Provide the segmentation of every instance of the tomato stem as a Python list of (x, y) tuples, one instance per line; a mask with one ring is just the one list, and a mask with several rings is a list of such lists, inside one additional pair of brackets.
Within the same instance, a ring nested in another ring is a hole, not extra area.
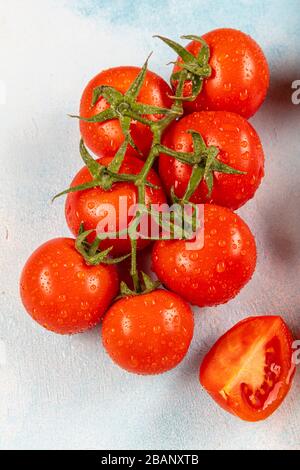
[(131, 243), (131, 268), (130, 272), (133, 282), (134, 289), (135, 293), (140, 291), (140, 286), (139, 277), (137, 269), (137, 256), (136, 258), (137, 252), (137, 241), (134, 237), (130, 239)]

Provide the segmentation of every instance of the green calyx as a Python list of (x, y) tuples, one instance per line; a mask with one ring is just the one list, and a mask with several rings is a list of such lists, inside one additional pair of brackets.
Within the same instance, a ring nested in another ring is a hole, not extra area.
[(194, 101), (202, 89), (204, 79), (210, 77), (212, 71), (209, 64), (210, 52), (208, 45), (201, 37), (193, 35), (181, 36), (182, 39), (192, 40), (199, 42), (202, 46), (199, 51), (198, 55), (196, 57), (182, 46), (174, 41), (162, 36), (156, 36), (164, 42), (176, 52), (183, 61), (176, 61), (175, 64), (181, 69), (178, 71), (173, 73), (171, 77), (171, 81), (179, 81), (184, 71), (184, 79), (192, 82), (192, 94), (189, 96), (171, 97), (174, 99), (185, 101)]
[(115, 264), (119, 263), (123, 261), (131, 255), (129, 254), (119, 257), (114, 258), (109, 256), (112, 249), (112, 247), (105, 250), (101, 251), (99, 247), (101, 242), (101, 240), (97, 235), (92, 243), (88, 243), (87, 239), (95, 230), (84, 231), (82, 223), (80, 229), (75, 242), (75, 246), (76, 250), (80, 253), (85, 260), (88, 265), (95, 266), (101, 264)]
[(215, 146), (206, 146), (201, 134), (193, 130), (186, 131), (191, 134), (193, 143), (193, 152), (178, 152), (161, 145), (160, 147), (160, 151), (165, 154), (171, 156), (181, 162), (192, 166), (192, 171), (185, 194), (181, 200), (176, 197), (174, 187), (171, 191), (173, 202), (187, 203), (195, 191), (202, 180), (204, 179), (207, 187), (207, 197), (210, 197), (213, 189), (214, 179), (214, 172), (238, 175), (245, 174), (245, 172), (235, 169), (217, 159), (220, 150)]
[(113, 87), (104, 85), (95, 88), (93, 91), (91, 106), (95, 106), (98, 100), (102, 97), (109, 103), (110, 107), (98, 114), (89, 118), (71, 115), (71, 117), (75, 117), (87, 122), (98, 123), (113, 119), (118, 119), (123, 133), (129, 144), (141, 155), (141, 151), (137, 147), (130, 134), (130, 129), (131, 119), (136, 120), (150, 127), (155, 123), (146, 116), (150, 115), (167, 115), (174, 114), (174, 110), (141, 103), (137, 101), (138, 97), (146, 76), (149, 56), (138, 75), (125, 94), (121, 93)]
[(141, 283), (139, 280), (139, 289), (134, 288), (134, 290), (130, 289), (124, 281), (121, 282), (120, 287), (120, 295), (117, 297), (120, 298), (131, 296), (135, 296), (149, 293), (157, 289), (161, 284), (159, 281), (153, 281), (150, 276), (149, 276), (141, 270)]
[[(125, 157), (126, 149), (129, 141), (126, 138), (111, 162), (108, 166), (104, 166), (92, 157), (87, 150), (82, 139), (80, 140), (80, 154), (92, 177), (92, 180), (77, 186), (73, 186), (57, 194), (52, 198), (52, 202), (57, 198), (68, 193), (86, 190), (92, 188), (100, 187), (102, 189), (107, 191), (107, 190), (111, 189), (112, 185), (117, 182), (131, 182), (138, 185), (138, 175), (127, 174), (123, 173), (118, 173), (119, 170)], [(146, 180), (145, 185), (157, 190), (157, 186), (154, 185), (147, 181)]]

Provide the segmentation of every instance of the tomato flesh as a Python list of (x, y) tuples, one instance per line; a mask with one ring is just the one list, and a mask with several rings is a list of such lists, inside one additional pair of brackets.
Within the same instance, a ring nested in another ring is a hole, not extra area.
[(200, 382), (212, 397), (224, 408), (242, 419), (250, 421), (256, 421), (264, 419), (271, 415), (278, 407), (285, 397), (290, 389), (295, 368), (292, 362), (292, 335), (280, 316), (263, 316), (261, 317), (250, 317), (238, 323), (217, 341), (205, 357), (200, 368)]

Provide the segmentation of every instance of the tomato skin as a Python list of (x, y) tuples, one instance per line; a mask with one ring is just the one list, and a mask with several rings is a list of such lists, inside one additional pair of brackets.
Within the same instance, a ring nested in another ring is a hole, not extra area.
[(159, 241), (154, 244), (152, 255), (152, 269), (164, 285), (190, 303), (201, 307), (212, 306), (227, 302), (236, 296), (241, 289), (251, 278), (256, 266), (256, 249), (255, 240), (250, 230), (246, 224), (239, 216), (228, 209), (213, 205), (204, 205), (204, 243), (202, 248), (191, 249), (185, 240), (167, 240)]
[(164, 290), (159, 289), (147, 294), (124, 298), (114, 303), (105, 316), (103, 321), (102, 332), (102, 339), (104, 347), (114, 362), (129, 372), (146, 375), (162, 373), (175, 367), (184, 357), (189, 347), (193, 334), (194, 324), (192, 311), (188, 304), (175, 294)]
[(20, 292), (23, 305), (32, 318), (48, 330), (61, 334), (72, 334), (82, 332), (93, 327), (98, 323), (118, 292), (119, 286), (117, 271), (115, 265), (108, 265), (88, 266), (75, 248), (74, 240), (70, 238), (57, 238), (48, 241), (35, 250), (27, 261), (23, 269), (20, 280)]
[[(111, 204), (114, 206), (117, 216), (122, 210), (120, 199), (122, 197), (127, 200), (128, 210), (131, 205), (137, 204), (137, 189), (133, 183), (129, 182), (118, 182), (113, 185), (111, 189), (106, 191), (98, 187), (67, 194), (65, 209), (65, 215), (67, 223), (73, 235), (77, 236), (81, 224), (83, 221), (85, 230), (96, 229), (98, 222), (104, 217), (103, 212), (104, 204)], [(159, 189), (154, 189), (146, 186), (145, 195), (146, 205), (166, 203), (166, 197), (162, 187), (162, 183), (154, 170), (150, 170), (147, 181), (159, 187)], [(113, 245), (112, 255), (118, 256), (129, 253), (131, 248), (130, 241), (127, 237), (126, 239), (108, 239), (101, 242), (101, 249), (105, 249)], [(141, 170), (143, 166), (143, 162), (135, 157), (125, 157), (119, 172), (129, 174), (138, 174)], [(70, 186), (75, 186), (93, 180), (88, 170), (85, 166), (77, 173)], [(137, 248), (141, 249), (149, 245), (151, 241), (139, 239), (137, 242)], [(118, 229), (125, 229), (128, 225), (132, 218), (128, 213), (123, 224), (117, 226)], [(111, 161), (113, 157), (103, 157), (100, 163), (107, 166)]]
[[(102, 71), (98, 74), (89, 82), (84, 91), (81, 99), (80, 108), (80, 116), (87, 118), (92, 117), (110, 107), (105, 99), (100, 97), (95, 106), (91, 107), (93, 89), (99, 86), (104, 85), (113, 87), (123, 94), (128, 90), (130, 86), (137, 76), (141, 69), (137, 67), (127, 66), (121, 66)], [(114, 156), (116, 152), (124, 140), (123, 134), (118, 120), (114, 119), (101, 123), (95, 123), (80, 121), (80, 131), (86, 145), (98, 156)], [(169, 108), (172, 104), (172, 100), (168, 97), (174, 94), (168, 84), (158, 75), (148, 70), (146, 74), (146, 78), (138, 97), (138, 102), (156, 106)], [(150, 128), (138, 122), (133, 122), (130, 129), (133, 140), (142, 153), (145, 159), (150, 149), (152, 141), (152, 133)], [(139, 153), (129, 145), (126, 154), (139, 157)], [(147, 117), (154, 121), (161, 119), (161, 115), (151, 115)]]
[[(212, 70), (211, 76), (204, 80), (203, 89), (196, 99), (192, 102), (184, 102), (185, 112), (191, 112), (204, 110), (225, 111), (235, 112), (247, 118), (251, 117), (259, 108), (265, 99), (269, 85), (270, 77), (268, 64), (265, 55), (257, 43), (249, 36), (238, 30), (227, 28), (220, 28), (207, 33), (202, 36), (210, 48), (211, 55), (209, 60)], [(192, 41), (187, 45), (186, 49), (196, 56), (201, 48), (200, 42)], [(184, 88), (184, 96), (191, 96), (191, 82), (186, 82)], [(174, 72), (180, 68), (175, 65)]]
[[(291, 333), (281, 317), (277, 316), (262, 316), (258, 317), (250, 317), (238, 323), (217, 340), (205, 357), (200, 368), (200, 383), (218, 404), (226, 410), (244, 420), (251, 421), (257, 421), (265, 419), (273, 413), (280, 405), (290, 389), (295, 371), (295, 366), (292, 362), (292, 346), (293, 338)], [(244, 392), (245, 386), (249, 388), (252, 395), (262, 402), (255, 405), (258, 401), (250, 402)], [(277, 345), (276, 353), (269, 359), (272, 343)]]
[[(169, 127), (164, 135), (163, 144), (171, 149), (186, 152), (193, 152), (192, 136), (187, 131), (191, 129), (200, 132), (207, 146), (215, 145), (219, 150), (218, 159), (235, 169), (246, 172), (246, 174), (234, 175), (214, 172), (214, 186), (210, 197), (207, 196), (207, 184), (202, 180), (190, 200), (195, 203), (211, 203), (227, 207), (235, 211), (253, 197), (264, 175), (264, 154), (260, 140), (253, 127), (242, 117), (236, 114), (222, 111), (213, 112), (195, 112), (174, 123)], [(172, 187), (174, 187), (175, 193), (181, 199), (184, 195), (192, 170), (192, 166), (180, 162), (172, 157), (162, 154), (159, 158), (159, 174), (166, 190), (169, 195)]]

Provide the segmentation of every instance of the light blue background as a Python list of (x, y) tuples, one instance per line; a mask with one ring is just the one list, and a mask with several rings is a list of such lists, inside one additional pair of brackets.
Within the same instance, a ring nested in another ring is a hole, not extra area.
[[(126, 1), (2, 0), (0, 6), (0, 74), (1, 96), (0, 159), (0, 444), (1, 448), (34, 448), (161, 449), (300, 448), (300, 386), (298, 373), (291, 392), (282, 407), (267, 421), (254, 424), (242, 422), (218, 408), (198, 384), (198, 368), (202, 357), (218, 337), (241, 318), (257, 314), (281, 314), (300, 339), (299, 246), (300, 162), (299, 126), (300, 108), (291, 103), (291, 82), (300, 78), (300, 1), (222, 1), (178, 0)], [(77, 123), (67, 118), (66, 113), (77, 111), (80, 94), (87, 80), (103, 68), (123, 64), (142, 64), (149, 51), (155, 50), (149, 67), (168, 78), (169, 69), (164, 65), (175, 57), (169, 50), (151, 36), (159, 33), (176, 39), (183, 34), (200, 34), (220, 26), (239, 28), (252, 35), (262, 46), (268, 58), (271, 71), (271, 88), (266, 102), (252, 121), (262, 138), (266, 156), (266, 175), (256, 198), (239, 211), (251, 227), (257, 238), (259, 256), (257, 270), (252, 280), (236, 299), (224, 306), (196, 311), (196, 332), (189, 354), (177, 369), (158, 377), (141, 377), (130, 375), (113, 365), (101, 348), (98, 329), (79, 336), (60, 337), (44, 331), (26, 315), (18, 297), (18, 276), (24, 261), (35, 247), (50, 238), (69, 234), (64, 222), (63, 199), (51, 205), (51, 195), (66, 186), (81, 164), (77, 149), (79, 136)]]

